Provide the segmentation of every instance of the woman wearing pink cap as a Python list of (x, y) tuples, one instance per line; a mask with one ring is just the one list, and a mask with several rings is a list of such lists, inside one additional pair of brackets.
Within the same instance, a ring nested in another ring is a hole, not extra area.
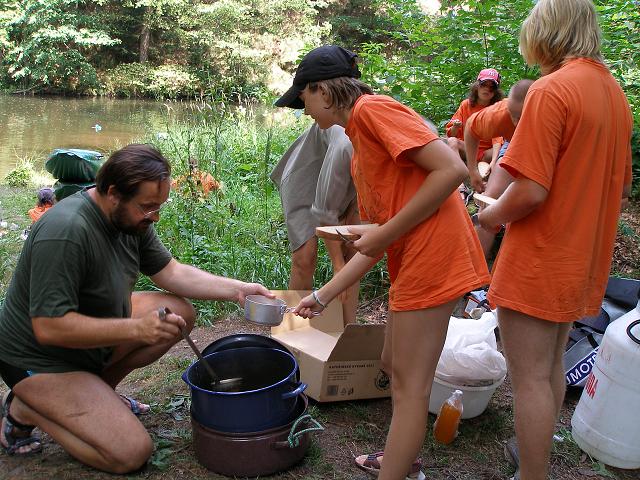
[[(475, 113), (503, 99), (504, 95), (503, 91), (499, 88), (501, 79), (499, 72), (491, 67), (480, 71), (476, 81), (470, 87), (468, 98), (462, 101), (456, 112), (446, 126), (446, 133), (449, 145), (464, 161), (466, 157), (464, 142), (464, 127), (468, 118)], [(481, 141), (479, 145), (477, 161), (491, 164), (498, 155), (501, 143), (501, 139), (493, 139), (492, 142)]]

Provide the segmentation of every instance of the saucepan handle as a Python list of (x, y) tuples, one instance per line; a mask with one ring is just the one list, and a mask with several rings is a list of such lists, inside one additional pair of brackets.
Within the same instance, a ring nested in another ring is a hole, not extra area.
[(287, 399), (295, 397), (301, 394), (308, 386), (308, 385), (302, 382), (300, 382), (296, 388), (293, 391), (289, 392), (283, 393), (281, 398), (284, 400)]

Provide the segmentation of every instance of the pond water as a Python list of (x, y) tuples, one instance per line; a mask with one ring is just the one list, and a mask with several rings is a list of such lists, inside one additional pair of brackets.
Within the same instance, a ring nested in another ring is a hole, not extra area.
[(22, 159), (30, 159), (36, 168), (43, 168), (48, 155), (56, 148), (82, 148), (108, 153), (131, 142), (142, 140), (145, 136), (165, 132), (171, 123), (184, 118), (192, 111), (190, 103), (96, 98), (32, 97), (12, 95), (0, 95), (0, 181)]

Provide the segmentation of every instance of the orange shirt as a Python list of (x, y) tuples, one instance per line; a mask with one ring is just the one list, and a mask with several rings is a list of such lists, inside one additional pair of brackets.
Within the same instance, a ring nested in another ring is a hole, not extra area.
[[(209, 172), (194, 170), (192, 177), (196, 187), (200, 189), (205, 196), (209, 194), (212, 191), (220, 189), (220, 184)], [(187, 182), (187, 176), (183, 175), (172, 180), (172, 188), (176, 189), (180, 186), (184, 186)]]
[(29, 210), (28, 213), (32, 221), (32, 223), (36, 222), (47, 210), (53, 207), (53, 205), (49, 204), (42, 206), (36, 206)]
[[(488, 283), (489, 275), (481, 249), (463, 202), (455, 190), (434, 214), (388, 247), (387, 262), (392, 285), (389, 294), (391, 309), (397, 311), (413, 310), (437, 306), (454, 299), (469, 291)], [(363, 95), (355, 103), (345, 130), (353, 145), (352, 171), (362, 218), (374, 223), (383, 224), (396, 214), (415, 194), (430, 173), (406, 157), (406, 152), (440, 140), (428, 128), (418, 114), (389, 97), (380, 95)]]
[(529, 215), (509, 225), (497, 259), (488, 296), (497, 305), (550, 321), (567, 322), (598, 314), (608, 278), (621, 205), (623, 186), (631, 181), (631, 144), (632, 118), (628, 103), (620, 87), (605, 66), (589, 59), (579, 58), (568, 62), (558, 70), (536, 81), (527, 94), (521, 119), (501, 165), (516, 177), (523, 176), (536, 182), (549, 191), (546, 200)]
[(510, 141), (515, 131), (515, 126), (508, 110), (508, 99), (503, 100), (485, 108), (471, 116), (468, 121), (469, 128), (476, 138), (482, 141), (490, 141), (498, 137), (502, 137), (508, 141)]
[[(445, 127), (446, 129), (447, 136), (451, 137), (450, 131), (453, 124), (453, 120), (457, 119), (462, 122), (457, 134), (455, 137), (463, 141), (464, 139), (464, 131), (466, 123), (473, 114), (479, 112), (488, 107), (477, 104), (472, 107), (468, 98), (461, 102), (459, 107)], [(478, 149), (478, 160), (483, 156), (484, 151), (492, 148), (493, 144), (490, 138), (488, 141), (482, 140), (479, 142)]]

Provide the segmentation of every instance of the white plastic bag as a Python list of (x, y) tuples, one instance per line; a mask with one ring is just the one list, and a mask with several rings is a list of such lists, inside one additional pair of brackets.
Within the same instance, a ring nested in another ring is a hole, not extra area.
[(444, 347), (436, 369), (436, 376), (450, 383), (459, 384), (475, 384), (485, 381), (497, 381), (505, 375), (507, 370), (505, 358), (498, 350), (494, 331), (497, 325), (497, 320), (493, 312), (486, 312), (478, 319), (471, 319), (451, 317)]

